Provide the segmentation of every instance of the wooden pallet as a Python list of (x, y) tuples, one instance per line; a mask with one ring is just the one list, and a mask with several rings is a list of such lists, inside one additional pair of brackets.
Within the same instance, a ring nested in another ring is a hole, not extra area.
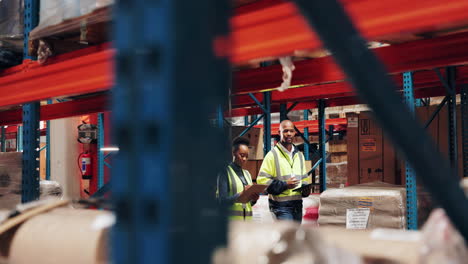
[(109, 7), (105, 7), (96, 10), (86, 15), (63, 21), (61, 24), (53, 25), (43, 28), (36, 28), (30, 33), (29, 48), (29, 55), (33, 56), (37, 56), (40, 45), (46, 45), (51, 51), (52, 55), (56, 55), (66, 53), (93, 45), (103, 43), (109, 41), (110, 25), (112, 19), (111, 8)]

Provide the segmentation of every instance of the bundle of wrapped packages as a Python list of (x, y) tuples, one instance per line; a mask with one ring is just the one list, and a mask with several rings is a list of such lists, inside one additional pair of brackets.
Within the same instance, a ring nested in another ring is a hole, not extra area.
[(108, 256), (108, 233), (115, 221), (115, 216), (110, 212), (103, 210), (89, 210), (66, 208), (71, 203), (66, 200), (37, 201), (21, 205), (22, 209), (18, 207), (13, 215), (0, 224), (0, 264), (3, 260), (10, 264), (29, 263), (43, 264), (58, 263), (110, 263)]
[[(31, 38), (40, 38), (45, 36), (41, 30), (47, 27), (59, 24), (65, 21), (91, 13), (97, 9), (111, 5), (115, 1), (111, 0), (41, 0), (40, 3), (40, 11), (39, 24), (31, 33)], [(57, 32), (48, 31), (49, 34), (53, 34)], [(88, 21), (85, 23), (91, 23), (94, 21)]]
[(63, 191), (61, 186), (58, 182), (54, 181), (46, 180), (41, 180), (40, 183), (40, 199), (55, 198), (61, 198), (62, 196)]
[(267, 263), (272, 264), (280, 263), (297, 264), (331, 264), (346, 263), (356, 264), (360, 263), (425, 264), (436, 264), (440, 263), (463, 264), (468, 258), (468, 251), (465, 241), (458, 231), (454, 228), (442, 209), (438, 209), (433, 211), (427, 222), (420, 231), (414, 231), (379, 228), (371, 230), (348, 230), (336, 227), (310, 227), (287, 221), (279, 221), (274, 223), (232, 222), (230, 224), (227, 248), (218, 249), (213, 255), (213, 263), (221, 264)]
[[(12, 210), (17, 204), (21, 203), (22, 187), (22, 152), (0, 152), (0, 209)], [(51, 198), (62, 198), (62, 187), (58, 182), (41, 180), (40, 183), (40, 200)]]
[(23, 12), (23, 0), (2, 0), (0, 3), (0, 68), (12, 66), (21, 63), (22, 59), (23, 43), (23, 29), (24, 25)]
[(332, 245), (346, 250), (362, 257), (366, 263), (423, 264), (447, 263), (456, 264), (460, 264), (467, 263), (468, 255), (468, 251), (467, 246), (463, 238), (458, 231), (454, 229), (450, 221), (442, 209), (434, 210), (426, 223), (420, 231), (413, 231), (390, 229), (358, 230), (346, 230), (339, 228), (330, 227), (320, 228), (320, 233), (325, 241)]
[(405, 188), (380, 182), (358, 185), (337, 189), (329, 189), (323, 192), (320, 196), (320, 203), (318, 224), (321, 226), (339, 226), (351, 229), (382, 228), (393, 228), (402, 229), (406, 227), (406, 192)]
[(10, 209), (14, 208), (17, 204), (21, 202), (21, 195), (22, 173), (22, 152), (0, 152), (0, 209)]
[(217, 250), (213, 257), (213, 263), (218, 264), (270, 263), (307, 264), (320, 264), (325, 263), (332, 264), (336, 263), (361, 264), (361, 257), (326, 243), (322, 238), (317, 229), (304, 228), (295, 223), (287, 221), (280, 221), (273, 223), (262, 223), (233, 221), (230, 225), (227, 248)]

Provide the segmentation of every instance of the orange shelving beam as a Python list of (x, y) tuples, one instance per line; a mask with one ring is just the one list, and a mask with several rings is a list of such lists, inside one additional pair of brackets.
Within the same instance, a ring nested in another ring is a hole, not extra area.
[[(235, 63), (245, 62), (250, 60), (294, 54), (294, 50), (306, 50), (319, 48), (321, 44), (316, 35), (307, 24), (294, 3), (282, 0), (265, 0), (255, 4), (251, 4), (239, 9), (231, 20), (233, 43), (231, 53), (231, 60)], [(466, 24), (468, 20), (468, 1), (452, 0), (378, 0), (340, 0), (350, 15), (363, 36), (371, 40), (380, 39), (400, 33), (418, 33), (434, 31), (444, 28), (458, 26)]]

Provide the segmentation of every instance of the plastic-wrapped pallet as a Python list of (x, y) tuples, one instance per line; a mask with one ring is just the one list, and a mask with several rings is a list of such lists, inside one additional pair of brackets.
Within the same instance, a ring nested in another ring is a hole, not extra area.
[(54, 181), (42, 180), (40, 182), (40, 199), (55, 198), (62, 198), (63, 191), (61, 186), (58, 182)]
[(22, 60), (23, 42), (23, 0), (0, 0), (0, 68), (8, 67), (19, 64)]
[(218, 249), (213, 257), (213, 263), (218, 264), (270, 263), (307, 264), (320, 264), (324, 263), (333, 264), (345, 263), (352, 264), (362, 264), (361, 258), (357, 255), (329, 244), (324, 241), (318, 229), (302, 228), (297, 224), (290, 221), (281, 221), (273, 223), (261, 223), (234, 221), (230, 223), (228, 242), (228, 248), (222, 249)]
[(328, 189), (320, 195), (320, 205), (318, 222), (320, 226), (340, 226), (352, 229), (379, 228), (393, 228), (402, 229), (406, 227), (406, 192), (405, 188), (380, 182), (353, 186), (339, 189)]
[[(23, 27), (24, 23), (23, 14), (23, 0), (1, 0), (0, 3), (0, 47), (5, 47), (2, 45), (8, 45), (8, 41), (11, 40), (19, 39), (22, 41), (23, 35)], [(19, 46), (20, 51), (22, 48), (22, 42), (20, 47)]]
[[(40, 18), (38, 27), (33, 31), (37, 31), (46, 27), (59, 24), (67, 20), (91, 13), (92, 12), (97, 9), (113, 4), (114, 0), (40, 0)], [(93, 21), (88, 21), (89, 24)], [(44, 37), (42, 36), (36, 36), (39, 37)], [(31, 33), (34, 35), (34, 32)]]
[(21, 193), (22, 171), (22, 152), (1, 152), (0, 155), (0, 209), (10, 209), (14, 208), (17, 204), (21, 202)]

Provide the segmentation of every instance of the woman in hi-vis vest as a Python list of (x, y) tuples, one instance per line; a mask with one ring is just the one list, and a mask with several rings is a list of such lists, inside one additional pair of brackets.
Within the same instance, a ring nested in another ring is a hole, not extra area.
[(238, 202), (238, 199), (241, 194), (253, 184), (250, 173), (244, 168), (248, 159), (249, 151), (249, 141), (244, 138), (236, 138), (232, 144), (233, 161), (227, 165), (225, 169), (218, 174), (217, 187), (217, 200), (223, 205), (228, 207), (228, 211), (229, 219), (234, 220), (248, 220), (252, 219), (252, 207), (259, 198), (259, 194), (252, 194), (250, 197), (250, 201), (246, 203), (242, 203)]

